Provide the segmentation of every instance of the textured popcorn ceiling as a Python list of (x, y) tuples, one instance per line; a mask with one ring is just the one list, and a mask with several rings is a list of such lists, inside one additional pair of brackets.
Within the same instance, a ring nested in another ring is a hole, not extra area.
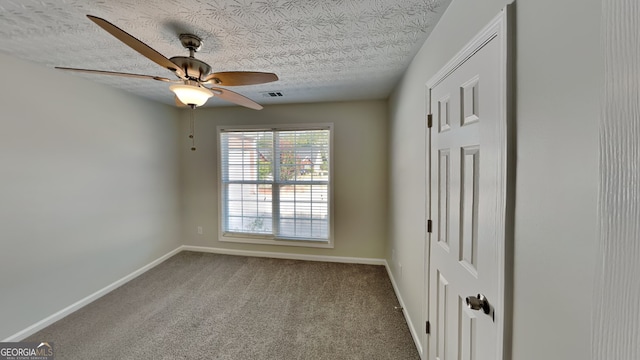
[[(229, 88), (262, 104), (386, 98), (389, 94), (451, 0), (161, 0), (157, 1), (115, 0), (92, 1), (86, 0), (0, 0), (0, 51), (50, 67), (61, 66), (173, 77), (171, 72), (162, 68), (128, 47), (86, 18), (86, 14), (102, 17), (144, 42), (167, 57), (189, 55), (177, 39), (179, 33), (195, 33), (205, 42), (196, 57), (210, 64), (214, 71), (263, 71), (276, 73), (281, 80), (275, 83)], [(173, 104), (173, 97), (166, 83), (149, 80), (69, 73), (168, 104)], [(280, 91), (284, 96), (276, 98), (266, 97), (265, 92)], [(206, 106), (230, 104), (218, 99), (211, 99)]]

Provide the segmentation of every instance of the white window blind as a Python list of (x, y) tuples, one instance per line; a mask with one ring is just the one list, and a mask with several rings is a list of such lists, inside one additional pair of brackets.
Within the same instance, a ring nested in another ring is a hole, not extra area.
[(227, 235), (247, 235), (260, 238), (307, 241), (328, 241), (330, 237), (330, 128), (325, 128), (315, 129), (220, 130), (221, 221), (223, 233)]

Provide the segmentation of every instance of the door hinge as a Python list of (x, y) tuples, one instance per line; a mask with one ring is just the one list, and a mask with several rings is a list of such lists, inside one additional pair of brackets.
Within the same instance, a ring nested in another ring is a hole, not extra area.
[(433, 118), (432, 114), (428, 114), (427, 117), (427, 126), (428, 128), (432, 128), (433, 123), (432, 118)]
[(428, 321), (426, 321), (426, 326), (425, 328), (426, 334), (430, 334), (430, 322)]
[(427, 231), (428, 233), (432, 233), (432, 220), (427, 220)]

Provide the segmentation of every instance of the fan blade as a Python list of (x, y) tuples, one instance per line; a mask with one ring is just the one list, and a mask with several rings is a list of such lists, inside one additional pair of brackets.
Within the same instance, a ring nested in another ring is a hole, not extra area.
[(229, 90), (220, 88), (209, 88), (214, 93), (214, 97), (215, 96), (230, 102), (249, 108), (256, 110), (261, 110), (263, 107), (259, 104), (248, 98), (244, 96)]
[(277, 75), (273, 73), (257, 72), (245, 72), (240, 71), (236, 72), (219, 72), (208, 75), (203, 81), (205, 83), (216, 84), (214, 85), (230, 86), (251, 85), (267, 83), (279, 80), (278, 79)]
[(144, 56), (161, 66), (174, 72), (179, 77), (186, 80), (186, 76), (185, 72), (167, 58), (155, 50), (136, 38), (109, 22), (101, 18), (90, 15), (86, 16), (99, 26), (124, 43)]
[[(156, 76), (137, 74), (117, 72), (97, 70), (84, 69), (61, 67), (54, 67), (57, 69), (69, 71), (80, 72), (92, 74), (105, 75), (111, 75), (127, 77), (146, 79), (150, 79), (167, 82), (176, 82), (167, 78)], [(180, 81), (179, 79), (175, 81)]]

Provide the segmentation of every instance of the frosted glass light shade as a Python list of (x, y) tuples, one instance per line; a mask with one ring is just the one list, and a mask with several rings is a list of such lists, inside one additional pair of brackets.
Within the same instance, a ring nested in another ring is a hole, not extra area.
[(200, 87), (191, 85), (180, 84), (170, 86), (170, 90), (173, 91), (178, 98), (183, 104), (190, 105), (201, 106), (206, 103), (209, 98), (213, 96), (213, 93), (209, 90), (205, 88)]

